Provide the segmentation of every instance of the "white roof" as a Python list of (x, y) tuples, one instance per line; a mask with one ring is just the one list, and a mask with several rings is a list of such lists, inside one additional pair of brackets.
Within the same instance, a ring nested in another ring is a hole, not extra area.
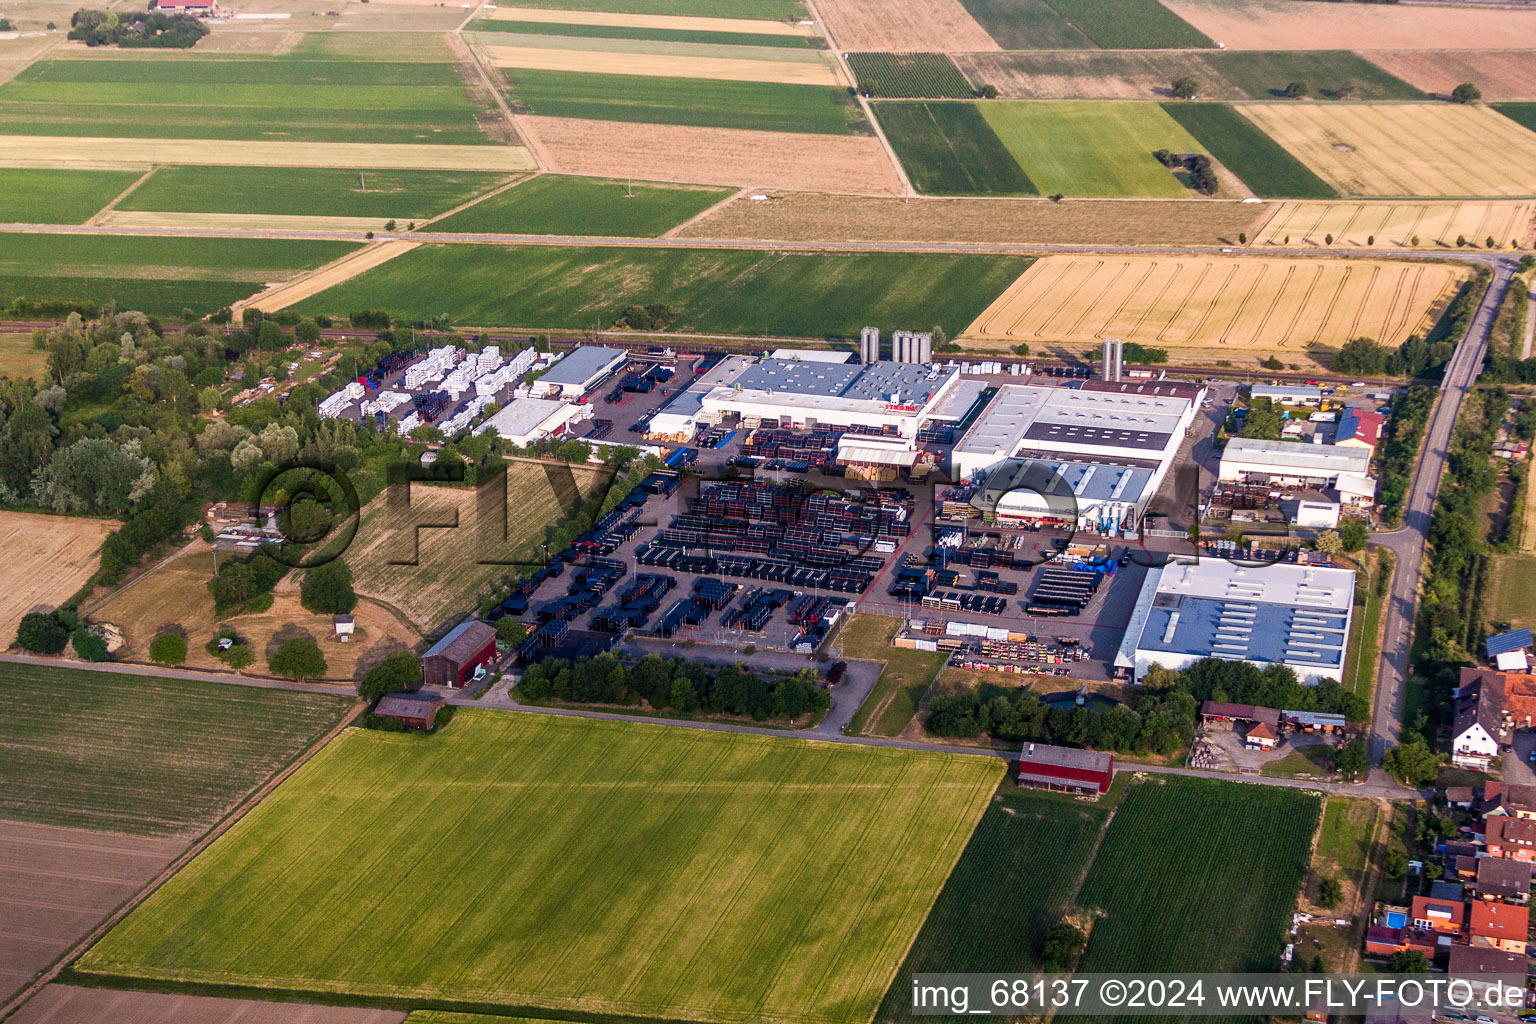
[[(1165, 446), (1167, 436), (1175, 433), (1191, 402), (1183, 397), (1030, 385), (1004, 385), (957, 445), (956, 452), (976, 452), (1006, 457), (1016, 454), (1033, 427), (1056, 428), (1065, 431), (1090, 429), (1103, 436), (1074, 439), (1073, 444), (1092, 447), (1144, 449), (1154, 453)], [(1048, 445), (1051, 441), (1043, 435), (1035, 445)], [(1137, 439), (1144, 435), (1149, 439), (1145, 443)]]
[(1340, 473), (1362, 476), (1368, 473), (1372, 451), (1364, 448), (1344, 447), (1244, 438), (1230, 438), (1222, 454), (1222, 463), (1240, 467), (1253, 466), (1262, 471), (1269, 466), (1284, 470), (1306, 470), (1326, 474)]
[(1157, 593), (1170, 593), (1210, 599), (1229, 599), (1255, 603), (1328, 609), (1340, 612), (1349, 611), (1353, 602), (1355, 572), (1346, 569), (1288, 564), (1241, 566), (1220, 558), (1203, 558), (1194, 563), (1175, 563), (1166, 567), (1155, 584)]
[(842, 364), (848, 363), (853, 360), (854, 353), (850, 351), (836, 351), (821, 349), (778, 349), (773, 351), (770, 358), (780, 360)]
[(529, 398), (518, 398), (506, 405), (477, 429), (476, 434), (493, 430), (504, 438), (517, 439), (527, 437), (543, 429), (554, 429), (546, 426), (558, 418), (568, 416), (581, 407), (553, 400)]
[(580, 346), (570, 352), (540, 377), (539, 381), (546, 384), (583, 385), (618, 362), (626, 359), (628, 354), (625, 350), (587, 346)]

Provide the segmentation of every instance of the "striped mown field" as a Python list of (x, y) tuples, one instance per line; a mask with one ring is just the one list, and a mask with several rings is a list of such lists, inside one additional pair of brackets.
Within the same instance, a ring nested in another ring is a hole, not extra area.
[(88, 952), (77, 968), (92, 974), (452, 1002), (699, 1021), (861, 1022), (869, 1020), (989, 799), (1005, 766), (1002, 760), (637, 724), (462, 709), (449, 728), (429, 737), (350, 729)]

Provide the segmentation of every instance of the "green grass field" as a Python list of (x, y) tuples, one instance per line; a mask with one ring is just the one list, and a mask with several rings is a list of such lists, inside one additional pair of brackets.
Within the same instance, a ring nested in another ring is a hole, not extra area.
[(466, 32), (489, 32), (583, 38), (640, 40), (664, 42), (745, 46), (765, 46), (792, 49), (825, 49), (825, 40), (812, 36), (628, 26), (568, 24), (500, 19), (476, 19), (466, 26)]
[(855, 134), (869, 129), (848, 91), (827, 86), (726, 81), (518, 69), (503, 70), (511, 85), (508, 98), (534, 115), (584, 119), (824, 134)]
[(518, 7), (582, 11), (602, 11), (622, 13), (721, 18), (779, 20), (791, 18), (798, 20), (807, 17), (807, 10), (799, 0), (519, 0)]
[(474, 144), (491, 143), (475, 122), (476, 109), (467, 96), (456, 64), (358, 59), (316, 59), (289, 57), (152, 60), (132, 59), (50, 60), (33, 63), (0, 88), (0, 134), (339, 142)]
[(1151, 155), (1160, 148), (1183, 154), (1200, 149), (1193, 138), (1154, 104), (1101, 102), (1019, 103), (991, 103), (979, 104), (979, 110), (1040, 191), (1046, 194), (1062, 193), (1073, 197), (1187, 197), (1190, 193), (1177, 176)]
[(1509, 622), (1512, 628), (1536, 627), (1536, 587), (1531, 586), (1531, 581), (1536, 578), (1536, 556), (1522, 554), (1494, 555), (1491, 564), (1492, 578), (1486, 616), (1490, 621)]
[(626, 723), (461, 708), (449, 728), (432, 737), (349, 730), (116, 927), (76, 964), (84, 973), (398, 999), (453, 1009), (551, 1010), (700, 1021), (867, 1022), (1004, 772), (1001, 760)]
[(1106, 49), (1214, 48), (1216, 43), (1156, 0), (1048, 0), (1052, 7), (1099, 46)]
[(1200, 142), (1201, 148), (1233, 172), (1259, 196), (1267, 198), (1337, 198), (1336, 191), (1286, 150), (1230, 106), (1214, 103), (1164, 103), (1162, 108)]
[(1317, 855), (1336, 861), (1341, 869), (1355, 875), (1362, 873), (1368, 862), (1376, 819), (1372, 802), (1332, 796), (1327, 799), (1317, 847)]
[(1044, 0), (961, 0), (967, 11), (1005, 50), (1093, 49), (1097, 45)]
[(1271, 971), (1276, 969), (1300, 883), (1307, 866), (1320, 808), (1318, 796), (1298, 790), (1174, 776), (1134, 784), (1126, 793), (1087, 877), (1077, 903), (1100, 911), (1079, 969), (1086, 972), (1225, 971)]
[(0, 778), (0, 818), (151, 836), (188, 836), (203, 832), (242, 797), (287, 764), (341, 717), (349, 702), (343, 698), (232, 685), (16, 664), (0, 664)]
[(657, 236), (733, 194), (729, 190), (639, 183), (572, 176), (542, 175), (482, 201), (430, 226), (427, 231), (448, 232), (643, 237)]
[(1005, 778), (949, 878), (875, 1018), (880, 1022), (935, 1021), (910, 1014), (912, 973), (1030, 973), (1039, 968), (1039, 955), (1048, 928), (1062, 920), (1082, 872), (1086, 869), (1109, 813), (1107, 807), (1022, 790)]
[(860, 614), (854, 616), (841, 631), (838, 638), (844, 657), (886, 663), (874, 687), (848, 724), (846, 731), (852, 735), (899, 736), (915, 714), (922, 696), (945, 665), (948, 656), (941, 653), (895, 648), (889, 642), (900, 629), (901, 621), (894, 617)]
[(974, 89), (948, 56), (942, 53), (852, 53), (847, 57), (860, 91), (874, 97), (887, 98), (971, 98), (976, 94)]
[(39, 233), (10, 235), (0, 253), (0, 307), (19, 299), (116, 303), (119, 309), (133, 309), (159, 316), (178, 315), (185, 306), (205, 314), (256, 292), (264, 282), (280, 280), (293, 273), (329, 262), (356, 248), (353, 243), (254, 238), (242, 239), (56, 234)]
[(1506, 102), (1491, 104), (1492, 108), (1498, 112), (1531, 130), (1536, 132), (1536, 102)]
[(935, 195), (1036, 195), (1039, 191), (973, 103), (954, 102), (944, 103), (891, 102), (874, 104), (875, 113), (887, 137), (917, 191)]
[(424, 220), (454, 207), (511, 179), (505, 174), (452, 171), (314, 169), (257, 167), (201, 167), (163, 166), (119, 204), (117, 209), (138, 211), (368, 217)]
[(87, 220), (141, 176), (139, 171), (97, 171), (62, 169), (0, 169), (0, 221), (36, 224), (80, 224)]
[(883, 253), (805, 253), (673, 248), (639, 248), (451, 245), (421, 247), (299, 304), (300, 312), (339, 312), (377, 307), (408, 318), (421, 318), (449, 310), (460, 324), (544, 329), (610, 327), (628, 305), (661, 302), (678, 313), (673, 331), (807, 338), (851, 338), (874, 317), (880, 327), (907, 324), (939, 325), (952, 336), (962, 330), (1031, 263), (1026, 257)]

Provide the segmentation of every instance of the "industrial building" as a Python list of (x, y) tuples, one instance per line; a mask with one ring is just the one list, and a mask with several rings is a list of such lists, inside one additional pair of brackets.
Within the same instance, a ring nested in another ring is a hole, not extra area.
[(1261, 666), (1279, 663), (1291, 667), (1300, 681), (1311, 685), (1328, 678), (1342, 682), (1346, 650), (1353, 611), (1355, 572), (1344, 569), (1286, 564), (1246, 567), (1215, 558), (1175, 563), (1149, 569), (1115, 661), (1115, 667), (1132, 670), (1138, 682), (1154, 664), (1177, 670), (1205, 658), (1244, 661)]
[(987, 470), (971, 499), (972, 505), (999, 525), (1045, 524), (1114, 535), (1139, 523), (1156, 489), (1153, 484), (1158, 468), (1155, 462), (1100, 463), (1083, 460), (1041, 458), (1010, 459)]
[(1374, 500), (1376, 481), (1369, 474), (1371, 450), (1367, 448), (1312, 444), (1233, 437), (1227, 443), (1220, 459), (1219, 480), (1318, 488), (1331, 487), (1338, 492), (1341, 503), (1347, 506), (1370, 505)]
[(534, 398), (557, 397), (569, 399), (579, 398), (597, 385), (602, 379), (622, 366), (628, 359), (627, 351), (620, 349), (580, 346), (565, 355), (533, 383), (530, 393)]
[(697, 378), (692, 384), (675, 395), (652, 416), (647, 435), (651, 438), (686, 442), (692, 438), (700, 423), (704, 397), (719, 387), (730, 385), (756, 362), (753, 357), (744, 355), (727, 355)]
[(592, 406), (535, 398), (517, 398), (507, 404), (476, 429), (476, 434), (492, 431), (514, 444), (524, 447), (548, 438), (564, 436), (576, 433), (576, 425), (592, 418)]
[(1283, 385), (1253, 385), (1250, 389), (1250, 399), (1265, 398), (1275, 404), (1296, 406), (1309, 405), (1320, 405), (1324, 396), (1321, 387), (1316, 386), (1281, 384)]

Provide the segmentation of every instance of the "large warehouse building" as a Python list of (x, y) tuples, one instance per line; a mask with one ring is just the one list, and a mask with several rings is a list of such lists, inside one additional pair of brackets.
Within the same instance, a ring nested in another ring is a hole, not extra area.
[(1232, 437), (1227, 443), (1220, 461), (1219, 480), (1269, 483), (1284, 486), (1334, 488), (1344, 505), (1366, 505), (1374, 500), (1376, 481), (1369, 474), (1372, 449), (1366, 448)]
[(592, 418), (592, 406), (545, 399), (519, 398), (508, 403), (476, 429), (477, 434), (494, 431), (502, 438), (523, 447), (545, 439), (574, 433), (578, 429), (576, 425)]
[(1300, 681), (1312, 685), (1326, 678), (1342, 682), (1353, 607), (1355, 574), (1352, 570), (1289, 564), (1243, 567), (1221, 559), (1203, 559), (1196, 563), (1175, 562), (1148, 571), (1115, 662), (1117, 667), (1133, 669), (1138, 682), (1154, 664), (1177, 670), (1204, 658), (1245, 661), (1261, 666), (1278, 663), (1291, 667)]
[(570, 399), (578, 399), (627, 361), (628, 353), (621, 349), (581, 346), (574, 349), (553, 365), (532, 384), (530, 393), (533, 398), (556, 397)]

